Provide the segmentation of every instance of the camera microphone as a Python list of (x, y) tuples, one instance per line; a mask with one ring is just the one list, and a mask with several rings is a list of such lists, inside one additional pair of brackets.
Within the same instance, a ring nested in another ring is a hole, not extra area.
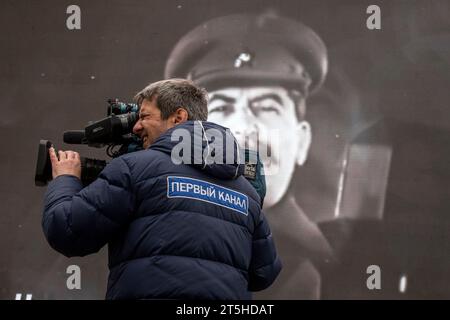
[(87, 144), (88, 142), (85, 135), (85, 130), (72, 130), (70, 131), (65, 131), (63, 135), (63, 142), (69, 144)]

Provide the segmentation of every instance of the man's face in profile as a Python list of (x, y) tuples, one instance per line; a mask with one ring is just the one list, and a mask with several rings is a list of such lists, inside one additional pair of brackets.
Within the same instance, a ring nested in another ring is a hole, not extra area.
[[(266, 209), (276, 204), (285, 193), (289, 185), (296, 163), (302, 165), (306, 159), (311, 139), (311, 132), (309, 124), (305, 121), (299, 121), (297, 113), (297, 105), (287, 90), (281, 87), (230, 87), (213, 91), (209, 91), (210, 97), (208, 108), (209, 113), (208, 120), (230, 128), (241, 146), (244, 147), (247, 139), (247, 146), (254, 150), (258, 149), (265, 166), (267, 189), (264, 205)], [(296, 103), (304, 104), (304, 98), (300, 97)]]

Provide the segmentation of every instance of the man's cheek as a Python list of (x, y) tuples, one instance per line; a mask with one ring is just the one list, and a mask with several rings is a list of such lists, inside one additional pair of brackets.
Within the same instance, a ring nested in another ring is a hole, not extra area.
[(264, 165), (264, 170), (266, 175), (275, 175), (279, 171), (280, 159), (279, 154), (279, 150), (276, 145), (274, 146), (275, 145), (260, 144), (258, 151)]

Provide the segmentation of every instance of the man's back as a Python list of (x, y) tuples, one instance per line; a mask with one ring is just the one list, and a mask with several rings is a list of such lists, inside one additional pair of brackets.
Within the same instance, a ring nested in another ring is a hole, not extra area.
[[(171, 157), (172, 148), (177, 144), (170, 139), (173, 130), (169, 130), (146, 150), (128, 154), (112, 161), (95, 182), (75, 195), (69, 210), (50, 204), (58, 202), (56, 189), (75, 183), (76, 179), (57, 179), (49, 187), (43, 223), (46, 235), (52, 247), (67, 255), (83, 255), (98, 251), (105, 243), (109, 242), (109, 262), (110, 272), (107, 295), (108, 299), (182, 298), (195, 299), (251, 299), (250, 290), (262, 290), (272, 283), (281, 268), (266, 220), (261, 213), (259, 196), (244, 176), (237, 177), (238, 167), (234, 164), (216, 164), (212, 166), (176, 165)], [(58, 210), (63, 211), (69, 226), (65, 232), (61, 232), (61, 214)], [(194, 123), (189, 122), (175, 127), (193, 133)], [(220, 130), (224, 128), (203, 121), (203, 126)], [(86, 225), (90, 225), (90, 233), (86, 231)]]

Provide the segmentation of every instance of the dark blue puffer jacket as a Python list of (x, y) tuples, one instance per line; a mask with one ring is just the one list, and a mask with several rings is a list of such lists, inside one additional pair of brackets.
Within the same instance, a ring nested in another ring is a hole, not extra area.
[[(204, 159), (197, 165), (174, 164), (171, 159), (171, 152), (177, 142), (171, 141), (171, 134), (174, 129), (185, 128), (193, 138), (194, 122), (189, 121), (167, 131), (147, 150), (130, 153), (114, 159), (108, 164), (95, 181), (83, 189), (80, 179), (69, 175), (62, 175), (50, 182), (45, 197), (42, 226), (48, 242), (56, 250), (66, 256), (82, 256), (96, 252), (108, 242), (110, 271), (106, 299), (143, 299), (147, 298), (178, 299), (251, 299), (251, 292), (264, 289), (272, 283), (280, 271), (281, 264), (277, 256), (269, 227), (261, 211), (259, 197), (248, 181), (242, 176), (238, 164), (217, 164), (205, 165)], [(205, 131), (211, 128), (224, 132), (225, 128), (209, 122), (202, 122)], [(202, 147), (208, 147), (205, 139)]]

